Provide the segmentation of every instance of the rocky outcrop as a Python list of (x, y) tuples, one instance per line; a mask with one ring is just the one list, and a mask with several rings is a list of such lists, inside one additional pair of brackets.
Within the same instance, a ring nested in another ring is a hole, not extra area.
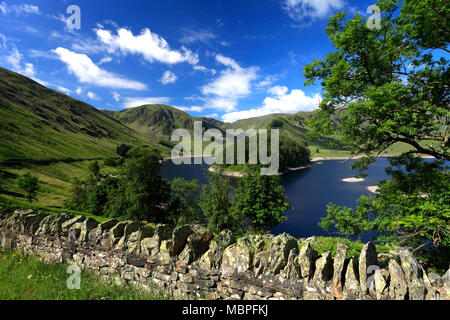
[(334, 257), (329, 251), (320, 255), (314, 249), (316, 240), (312, 238), (300, 241), (286, 234), (278, 235), (248, 235), (236, 241), (230, 231), (224, 231), (214, 238), (212, 234), (190, 226), (183, 226), (173, 229), (166, 225), (153, 226), (130, 221), (111, 220), (100, 224), (93, 219), (65, 214), (46, 215), (30, 210), (12, 210), (0, 207), (0, 247), (7, 249), (12, 249), (41, 257), (44, 261), (73, 264), (97, 274), (105, 281), (121, 285), (130, 284), (145, 290), (158, 286), (180, 299), (230, 299), (257, 300), (261, 299), (348, 300), (360, 299), (383, 300), (450, 300), (450, 270), (442, 277), (434, 273), (427, 274), (411, 253), (405, 249), (399, 249), (398, 255), (379, 256), (386, 269), (378, 267), (376, 247), (371, 243), (365, 245), (358, 259), (346, 259), (348, 247), (339, 243)]

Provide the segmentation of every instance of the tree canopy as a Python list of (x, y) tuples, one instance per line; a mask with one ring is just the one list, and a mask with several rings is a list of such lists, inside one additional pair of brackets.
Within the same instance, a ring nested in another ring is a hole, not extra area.
[(317, 117), (311, 123), (317, 135), (336, 137), (352, 149), (353, 155), (377, 156), (396, 143), (405, 143), (411, 147), (410, 153), (433, 156), (438, 159), (450, 160), (449, 145), (449, 91), (450, 75), (448, 58), (450, 33), (450, 8), (447, 0), (384, 0), (376, 2), (382, 13), (380, 29), (366, 27), (367, 19), (357, 14), (352, 18), (344, 12), (340, 12), (330, 18), (326, 32), (335, 49), (322, 60), (316, 60), (303, 68), (307, 86), (320, 81), (324, 91), (323, 97)]

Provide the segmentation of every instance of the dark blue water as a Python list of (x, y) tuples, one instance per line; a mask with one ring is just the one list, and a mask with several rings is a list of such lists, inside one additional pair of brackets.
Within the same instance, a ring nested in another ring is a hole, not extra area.
[[(389, 164), (388, 158), (380, 158), (372, 164), (367, 172), (368, 176), (364, 182), (356, 183), (344, 183), (342, 179), (354, 177), (358, 172), (349, 170), (354, 161), (324, 161), (320, 164), (311, 168), (289, 174), (283, 177), (284, 186), (288, 200), (295, 208), (287, 212), (287, 221), (272, 230), (275, 235), (285, 232), (299, 238), (314, 236), (331, 236), (328, 232), (321, 229), (318, 225), (322, 217), (327, 215), (326, 211), (327, 205), (331, 202), (337, 205), (355, 208), (361, 195), (372, 195), (366, 187), (376, 186), (378, 182), (388, 178), (384, 171)], [(169, 160), (163, 167), (163, 176), (169, 179), (177, 177), (183, 177), (188, 180), (197, 179), (202, 184), (208, 183), (205, 172), (209, 167), (205, 165), (186, 165), (176, 166)]]

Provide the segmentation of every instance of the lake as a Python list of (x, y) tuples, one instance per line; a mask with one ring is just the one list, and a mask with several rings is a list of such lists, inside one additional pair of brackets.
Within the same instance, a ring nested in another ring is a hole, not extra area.
[[(374, 186), (380, 181), (387, 178), (385, 170), (389, 163), (387, 158), (380, 158), (372, 164), (367, 172), (368, 176), (364, 182), (354, 183), (345, 183), (342, 179), (353, 177), (358, 173), (349, 169), (354, 161), (334, 160), (322, 161), (320, 165), (283, 176), (283, 182), (288, 200), (295, 208), (287, 212), (287, 221), (271, 230), (275, 234), (288, 233), (297, 238), (304, 238), (314, 236), (331, 236), (328, 232), (321, 229), (318, 225), (322, 217), (326, 216), (327, 205), (331, 202), (341, 206), (356, 207), (356, 201), (363, 195), (374, 195), (368, 191), (367, 187)], [(198, 179), (201, 185), (208, 182), (205, 171), (210, 166), (206, 165), (183, 165), (177, 166), (168, 160), (164, 165), (162, 173), (165, 178), (170, 179), (177, 177), (182, 177), (189, 180)]]

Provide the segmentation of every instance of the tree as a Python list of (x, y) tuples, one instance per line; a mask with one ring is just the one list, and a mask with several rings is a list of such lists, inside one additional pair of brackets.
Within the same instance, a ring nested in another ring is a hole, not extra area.
[(117, 146), (116, 152), (119, 156), (123, 157), (127, 157), (128, 152), (132, 149), (132, 146), (131, 146), (124, 144), (120, 144), (122, 145)]
[[(403, 143), (410, 146), (408, 153), (433, 156), (438, 159), (450, 160), (449, 147), (449, 127), (450, 113), (449, 84), (450, 75), (448, 59), (441, 57), (443, 53), (447, 53), (450, 36), (448, 17), (450, 10), (448, 0), (382, 0), (377, 3), (382, 12), (381, 29), (369, 29), (366, 25), (366, 19), (357, 14), (351, 19), (343, 12), (338, 13), (330, 19), (326, 32), (335, 49), (322, 60), (317, 60), (303, 68), (307, 85), (320, 81), (324, 90), (324, 96), (317, 115), (310, 123), (316, 135), (336, 137), (351, 148), (353, 154), (373, 157), (383, 153), (396, 143)], [(362, 160), (358, 163), (364, 168), (369, 162)]]
[(30, 204), (33, 200), (36, 200), (37, 192), (39, 188), (38, 183), (39, 185), (39, 181), (37, 177), (33, 176), (32, 177), (30, 173), (25, 173), (18, 178), (16, 182), (18, 187), (26, 192), (26, 193), (25, 197), (29, 200)]
[(183, 178), (175, 178), (170, 182), (171, 196), (171, 204), (170, 208), (172, 219), (175, 224), (181, 225), (194, 222), (198, 222), (200, 220), (198, 202), (196, 198), (200, 190), (200, 187), (197, 180), (188, 181)]
[(390, 159), (393, 168), (387, 168), (387, 172), (393, 179), (389, 181), (384, 181), (379, 184), (378, 197), (362, 197), (359, 201), (359, 206), (355, 209), (330, 205), (328, 212), (328, 216), (322, 219), (320, 226), (330, 230), (335, 229), (344, 235), (361, 235), (374, 230), (378, 231), (377, 237), (379, 241), (386, 242), (418, 249), (426, 245), (432, 244), (436, 247), (442, 246), (450, 248), (450, 175), (448, 171), (450, 167), (444, 165), (443, 161), (428, 162), (411, 156), (400, 159)]
[(448, 22), (450, 7), (447, 0), (382, 0), (377, 3), (382, 13), (380, 29), (369, 29), (366, 25), (366, 19), (357, 14), (351, 19), (342, 11), (331, 18), (325, 31), (336, 49), (321, 60), (317, 60), (303, 69), (307, 85), (320, 81), (325, 93), (317, 115), (308, 123), (313, 127), (315, 135), (333, 137), (350, 147), (353, 155), (367, 155), (354, 165), (364, 170), (374, 161), (374, 157), (383, 153), (398, 142), (408, 145), (410, 149), (389, 160), (394, 168), (387, 169), (393, 180), (381, 183), (379, 196), (362, 197), (356, 210), (330, 205), (327, 216), (320, 225), (326, 229), (334, 228), (346, 235), (362, 234), (367, 231), (378, 231), (378, 239), (400, 243), (418, 248), (433, 241), (434, 245), (448, 246), (449, 220), (449, 176), (441, 161), (423, 162), (419, 157), (425, 155), (442, 160), (450, 160), (449, 147), (449, 130), (450, 108), (449, 85), (450, 73), (448, 60), (441, 55), (449, 53), (450, 28)]
[(217, 166), (214, 173), (208, 171), (209, 184), (203, 186), (201, 194), (199, 198), (199, 205), (208, 222), (209, 229), (214, 232), (219, 232), (224, 229), (239, 230), (241, 221), (241, 215), (237, 216), (234, 216), (229, 212), (232, 205), (231, 198), (233, 190), (231, 180), (231, 178), (225, 176), (223, 169)]
[(236, 216), (241, 215), (249, 220), (253, 228), (257, 231), (265, 231), (280, 224), (286, 220), (285, 213), (287, 210), (292, 209), (292, 205), (286, 201), (286, 196), (279, 176), (261, 176), (258, 166), (247, 166), (245, 172), (244, 177), (238, 182), (238, 186), (231, 211), (231, 215)]
[(127, 205), (119, 204), (115, 204), (115, 209), (122, 209), (126, 208), (124, 212), (116, 212), (115, 216), (124, 216), (137, 220), (141, 220), (161, 222), (165, 222), (167, 217), (167, 208), (170, 198), (170, 185), (161, 177), (162, 158), (158, 149), (151, 147), (147, 148), (136, 148), (129, 151), (127, 155), (128, 157), (124, 163), (120, 170), (119, 187), (124, 194), (123, 198)]
[(100, 170), (100, 165), (99, 167), (98, 161), (96, 161), (89, 164), (88, 168), (92, 175), (93, 175), (94, 179), (98, 179)]

